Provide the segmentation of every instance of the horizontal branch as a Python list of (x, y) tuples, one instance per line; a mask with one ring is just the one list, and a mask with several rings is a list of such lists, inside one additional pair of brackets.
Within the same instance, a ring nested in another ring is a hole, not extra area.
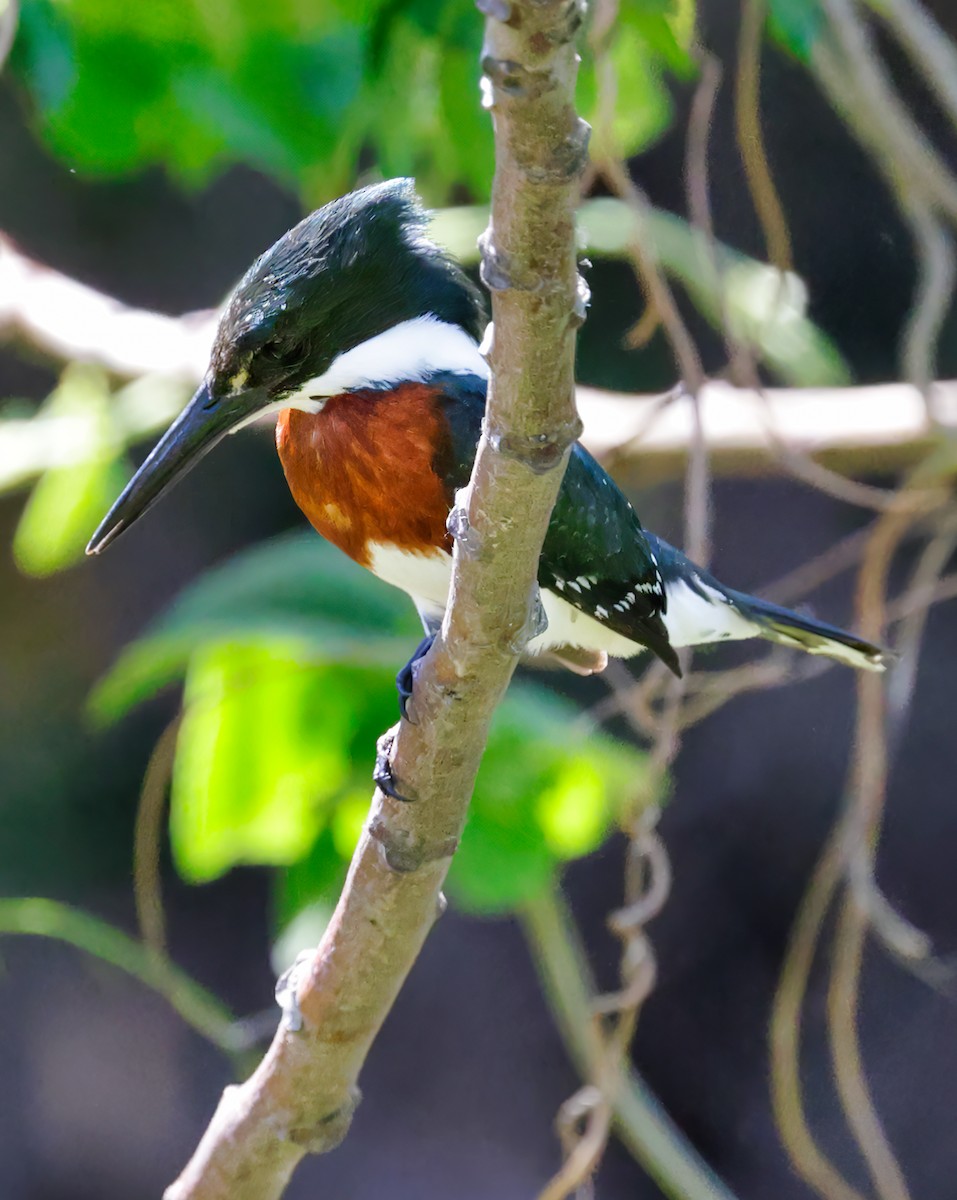
[(59, 361), (92, 362), (123, 378), (134, 378), (155, 373), (191, 381), (200, 379), (205, 371), (218, 317), (211, 310), (175, 317), (135, 308), (37, 262), (23, 254), (8, 237), (0, 234), (0, 338), (19, 338)]
[[(205, 370), (216, 321), (214, 312), (197, 312), (177, 318), (134, 308), (27, 258), (0, 234), (0, 335), (20, 339), (54, 358), (97, 363), (123, 379), (161, 378), (165, 386), (144, 392), (143, 382), (117, 392), (114, 409), (117, 438), (130, 444), (152, 437), (167, 425)], [(898, 383), (859, 387), (769, 388), (760, 393), (712, 381), (702, 391), (702, 423), (714, 470), (720, 474), (757, 474), (774, 470), (779, 442), (846, 475), (896, 470), (917, 460), (937, 438), (925, 402), (914, 387)], [(661, 397), (609, 392), (580, 386), (577, 392), (586, 445), (626, 483), (642, 484), (681, 476), (692, 440), (694, 415), (687, 396)], [(84, 429), (82, 418), (39, 415), (35, 418), (0, 421), (0, 493), (30, 481), (47, 469), (79, 461), (97, 451), (95, 428)], [(931, 410), (947, 423), (957, 423), (957, 381), (934, 383)], [(461, 242), (479, 210), (466, 209), (442, 213), (446, 241)], [(468, 214), (468, 225), (452, 233), (450, 213)], [(676, 219), (659, 214), (665, 224)]]
[[(130, 307), (27, 257), (0, 233), (0, 336), (16, 335), (58, 359), (93, 361), (124, 378), (157, 372), (192, 379), (204, 370), (216, 320), (212, 311), (199, 311), (178, 319)], [(711, 251), (686, 221), (668, 212), (649, 208), (644, 220), (644, 235), (652, 242), (663, 269), (682, 284), (704, 315), (717, 326), (725, 314), (737, 338), (749, 345), (786, 383), (806, 386), (846, 383), (849, 372), (832, 343), (806, 316), (807, 292), (799, 278), (789, 274), (784, 288), (775, 269), (717, 242)], [(578, 243), (582, 253), (599, 258), (626, 258), (638, 235), (633, 211), (619, 199), (604, 197), (583, 202), (576, 213)], [(477, 240), (488, 221), (488, 209), (482, 205), (442, 209), (433, 214), (431, 234), (464, 264), (478, 262)]]
[[(957, 425), (957, 381), (936, 382), (931, 387), (933, 404), (929, 406), (917, 388), (904, 382), (842, 388), (748, 389), (713, 380), (700, 389), (700, 418), (713, 472), (726, 475), (766, 474), (775, 469), (782, 445), (847, 475), (894, 471), (918, 460), (942, 436), (930, 417), (930, 411), (947, 426)], [(635, 396), (579, 386), (577, 403), (585, 425), (584, 443), (625, 484), (643, 485), (682, 475), (693, 440), (695, 415), (692, 399), (686, 395), (667, 397)]]

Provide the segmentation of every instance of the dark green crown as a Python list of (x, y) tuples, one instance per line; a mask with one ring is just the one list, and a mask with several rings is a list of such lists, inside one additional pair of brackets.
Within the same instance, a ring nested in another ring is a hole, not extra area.
[(298, 381), (321, 375), (334, 357), (403, 321), (431, 313), (441, 321), (460, 326), (477, 339), (481, 334), (483, 314), (479, 295), (459, 265), (426, 237), (427, 216), (418, 201), (412, 180), (398, 179), (360, 189), (315, 211), (283, 236), (252, 265), (233, 292), (219, 327), (210, 364), (214, 392), (226, 391), (237, 376), (245, 372), (246, 384), (278, 392), (289, 390)]

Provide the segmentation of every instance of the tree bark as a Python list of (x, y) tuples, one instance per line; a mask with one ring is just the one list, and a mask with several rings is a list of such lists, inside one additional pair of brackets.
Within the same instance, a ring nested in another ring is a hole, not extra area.
[(483, 274), (493, 294), (494, 337), (488, 349), (493, 375), (483, 436), (470, 484), (449, 521), (456, 540), (452, 601), (442, 631), (417, 677), (410, 710), (415, 724), (402, 721), (395, 737), (391, 763), (404, 804), (377, 793), (334, 917), (319, 947), (298, 976), (299, 1030), (281, 1028), (261, 1065), (245, 1084), (228, 1088), (190, 1164), (166, 1193), (166, 1200), (266, 1200), (278, 1197), (303, 1154), (331, 1149), (345, 1136), (358, 1099), (357, 1080), (362, 1064), (442, 905), (440, 890), (460, 835), (492, 715), (537, 620), (536, 565), (570, 446), (579, 433), (573, 382), (575, 329), (581, 317), (573, 222), (588, 130), (576, 118), (573, 106), (579, 9), (565, 0), (493, 0), (482, 5), (488, 15), (483, 64), (496, 132), (496, 171), (490, 228), (483, 240)]

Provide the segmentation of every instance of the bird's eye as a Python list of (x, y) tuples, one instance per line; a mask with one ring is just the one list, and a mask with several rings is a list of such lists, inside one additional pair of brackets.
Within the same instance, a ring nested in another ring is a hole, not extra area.
[(259, 351), (259, 360), (280, 366), (288, 370), (296, 368), (304, 361), (308, 354), (308, 347), (301, 343), (288, 343), (279, 338), (275, 338), (263, 344)]

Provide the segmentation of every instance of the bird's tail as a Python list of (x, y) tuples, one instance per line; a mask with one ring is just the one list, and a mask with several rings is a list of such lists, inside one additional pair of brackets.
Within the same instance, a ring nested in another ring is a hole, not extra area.
[(771, 641), (801, 649), (813, 655), (822, 655), (857, 669), (880, 671), (886, 668), (888, 655), (881, 648), (839, 628), (755, 597), (723, 588), (737, 610), (761, 627), (761, 635)]

